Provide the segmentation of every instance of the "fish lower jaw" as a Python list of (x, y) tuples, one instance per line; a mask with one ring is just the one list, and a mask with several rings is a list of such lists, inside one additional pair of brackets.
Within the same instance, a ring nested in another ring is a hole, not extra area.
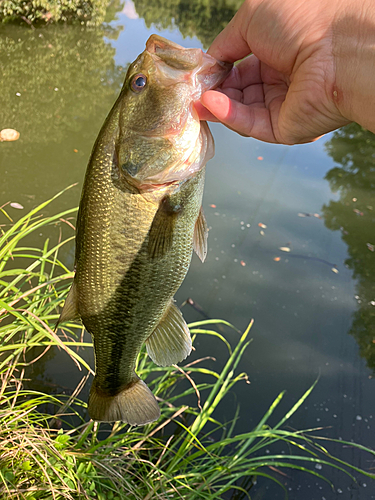
[(172, 187), (176, 187), (179, 183), (179, 181), (174, 180), (168, 182), (157, 184), (159, 183), (147, 182), (143, 183), (138, 186), (139, 191), (142, 193), (151, 193), (157, 191), (161, 193), (164, 193), (164, 191), (170, 191), (171, 186)]

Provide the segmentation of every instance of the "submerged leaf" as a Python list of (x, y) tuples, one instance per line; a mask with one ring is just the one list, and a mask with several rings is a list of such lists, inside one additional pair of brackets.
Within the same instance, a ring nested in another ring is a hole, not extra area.
[(18, 209), (24, 209), (24, 206), (16, 202), (12, 202), (11, 204), (10, 202), (10, 206), (13, 208)]
[(14, 129), (13, 129), (7, 128), (9, 129), (4, 129), (0, 131), (0, 142), (2, 141), (6, 142), (7, 141), (9, 142), (18, 140), (19, 136), (20, 138), (20, 133)]

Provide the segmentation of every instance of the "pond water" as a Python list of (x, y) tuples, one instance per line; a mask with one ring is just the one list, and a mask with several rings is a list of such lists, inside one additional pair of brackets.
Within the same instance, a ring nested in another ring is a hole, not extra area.
[[(272, 421), (276, 422), (319, 377), (317, 385), (308, 400), (289, 422), (289, 426), (296, 429), (323, 427), (319, 434), (375, 447), (375, 137), (354, 124), (328, 135), (313, 144), (289, 147), (267, 144), (239, 136), (220, 125), (214, 123), (211, 127), (216, 143), (216, 156), (208, 165), (203, 207), (210, 228), (208, 257), (203, 265), (194, 255), (190, 271), (176, 297), (180, 304), (189, 297), (211, 318), (223, 318), (243, 331), (253, 317), (252, 341), (238, 368), (248, 374), (251, 384), (240, 383), (234, 388), (229, 403), (219, 408), (219, 420), (230, 419), (238, 402), (241, 409), (236, 431), (246, 432), (256, 424), (279, 393), (285, 390), (286, 394)], [(0, 98), (0, 128), (13, 127), (22, 134), (17, 142), (0, 144), (0, 204), (10, 201), (22, 204), (26, 211), (72, 183), (79, 183), (47, 209), (52, 213), (77, 205), (88, 158), (97, 134), (121, 87), (127, 66), (144, 48), (145, 41), (151, 33), (157, 33), (187, 47), (205, 47), (235, 11), (235, 2), (218, 3), (214, 10), (199, 10), (195, 1), (189, 10), (171, 11), (172, 7), (158, 8), (156, 2), (126, 1), (111, 23), (99, 29), (88, 29), (78, 26), (51, 26), (34, 30), (24, 26), (0, 26), (0, 64), (2, 79)], [(291, 499), (374, 499), (375, 495), (371, 480), (360, 477), (357, 484), (336, 470), (319, 471), (332, 480), (336, 489), (311, 476), (287, 471), (287, 476), (273, 474), (285, 484)], [(42, 386), (74, 387), (82, 376), (55, 352), (35, 373), (35, 380)], [(281, 489), (264, 479), (251, 491), (254, 499), (280, 499), (285, 497)], [(333, 449), (341, 458), (366, 469), (375, 468), (368, 458), (347, 447), (338, 446)], [(196, 345), (200, 357), (215, 356), (220, 367), (224, 350), (203, 336)], [(186, 306), (183, 313), (189, 322), (203, 317), (196, 309)], [(72, 246), (62, 254), (66, 264), (73, 268), (74, 250)], [(235, 346), (239, 334), (227, 331), (227, 339)], [(42, 242), (47, 235), (46, 231), (39, 235)]]

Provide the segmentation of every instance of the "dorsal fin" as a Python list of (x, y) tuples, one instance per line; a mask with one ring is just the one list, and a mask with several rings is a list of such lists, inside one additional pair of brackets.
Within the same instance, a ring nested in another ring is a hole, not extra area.
[(169, 366), (177, 363), (183, 360), (190, 354), (192, 347), (191, 339), (189, 330), (180, 310), (171, 302), (170, 306), (150, 337), (146, 341), (147, 351), (152, 360), (159, 366)]

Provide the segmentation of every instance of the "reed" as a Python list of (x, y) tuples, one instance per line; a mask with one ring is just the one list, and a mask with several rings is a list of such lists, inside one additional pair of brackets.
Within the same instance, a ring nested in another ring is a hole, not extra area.
[[(247, 375), (237, 370), (240, 359), (250, 342), (251, 321), (244, 333), (238, 333), (238, 342), (232, 349), (224, 335), (212, 328), (220, 324), (234, 328), (223, 320), (209, 320), (190, 324), (193, 340), (200, 335), (211, 335), (226, 346), (228, 359), (220, 372), (208, 367), (207, 358), (199, 359), (181, 366), (162, 368), (153, 364), (144, 350), (139, 355), (137, 371), (147, 381), (157, 398), (161, 408), (161, 419), (140, 429), (118, 422), (112, 425), (96, 423), (85, 419), (87, 404), (79, 399), (79, 393), (93, 371), (81, 354), (83, 348), (92, 348), (91, 343), (84, 341), (82, 324), (70, 322), (63, 331), (54, 332), (53, 327), (58, 317), (58, 311), (68, 292), (72, 274), (59, 258), (60, 249), (71, 241), (75, 234), (64, 235), (76, 208), (45, 218), (41, 213), (60, 193), (15, 222), (11, 221), (4, 205), (1, 209), (4, 220), (0, 242), (0, 499), (100, 499), (111, 500), (192, 499), (250, 498), (250, 492), (258, 477), (277, 482), (287, 492), (276, 471), (283, 469), (296, 469), (328, 481), (314, 466), (320, 464), (341, 470), (343, 474), (359, 474), (374, 478), (373, 474), (353, 466), (330, 453), (328, 447), (335, 441), (320, 437), (315, 429), (292, 431), (286, 429), (285, 424), (304, 402), (314, 387), (309, 388), (277, 424), (270, 424), (283, 393), (275, 399), (255, 428), (243, 434), (236, 434), (237, 410), (231, 422), (219, 422), (215, 417), (215, 410), (235, 384), (247, 381)], [(32, 364), (40, 362), (48, 349), (63, 349), (71, 361), (83, 371), (82, 381), (70, 397), (58, 396), (24, 388)], [(53, 245), (48, 238), (40, 249), (27, 245), (28, 236), (47, 225), (56, 225), (58, 233), (57, 240)], [(374, 460), (374, 451), (352, 442), (336, 441), (342, 445), (357, 448)], [(276, 443), (286, 444), (287, 454), (272, 452)], [(45, 408), (57, 408), (53, 413)]]

